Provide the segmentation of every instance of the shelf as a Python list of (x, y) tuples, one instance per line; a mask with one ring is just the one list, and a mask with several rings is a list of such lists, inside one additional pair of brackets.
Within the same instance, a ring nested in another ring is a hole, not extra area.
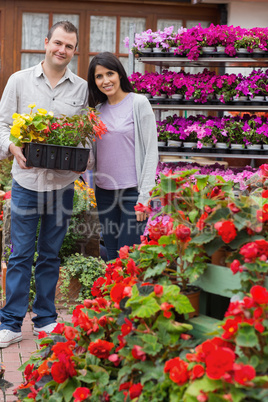
[(188, 66), (189, 67), (245, 67), (268, 67), (268, 57), (240, 57), (236, 58), (224, 57), (199, 57), (199, 60), (192, 61), (185, 57), (181, 57), (179, 56), (175, 57), (159, 56), (153, 56), (149, 57), (139, 57), (138, 61), (148, 64), (156, 65), (162, 68), (174, 67), (179, 66), (184, 67)]
[(177, 103), (171, 103), (167, 104), (161, 103), (151, 103), (152, 108), (155, 110), (200, 110), (204, 111), (204, 110), (227, 111), (250, 111), (248, 112), (257, 111), (262, 111), (267, 112), (268, 108), (268, 102), (264, 105), (252, 105), (252, 103), (249, 105), (243, 105), (232, 103), (234, 104), (207, 104)]
[(196, 149), (195, 151), (191, 150), (193, 151), (188, 150), (184, 152), (164, 152), (160, 151), (158, 152), (159, 156), (177, 156), (192, 157), (196, 156), (200, 157), (221, 158), (239, 158), (260, 159), (268, 159), (268, 155), (256, 153), (250, 153), (247, 151), (240, 151), (243, 153), (225, 152), (218, 152), (214, 149), (211, 150), (211, 152), (206, 152)]

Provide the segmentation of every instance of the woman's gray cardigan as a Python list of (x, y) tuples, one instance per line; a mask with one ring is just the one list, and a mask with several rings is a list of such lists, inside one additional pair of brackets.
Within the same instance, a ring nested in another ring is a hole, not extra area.
[[(139, 197), (137, 203), (147, 204), (150, 197), (148, 192), (154, 187), (155, 183), (156, 170), (158, 161), (158, 156), (157, 133), (155, 115), (148, 100), (144, 95), (138, 94), (134, 94), (133, 103), (134, 133), (135, 131), (135, 154), (136, 172), (137, 176)], [(94, 143), (93, 149), (96, 159), (96, 143)], [(89, 165), (88, 169), (92, 169), (94, 166), (94, 161)], [(95, 108), (100, 111), (102, 105), (99, 105)]]

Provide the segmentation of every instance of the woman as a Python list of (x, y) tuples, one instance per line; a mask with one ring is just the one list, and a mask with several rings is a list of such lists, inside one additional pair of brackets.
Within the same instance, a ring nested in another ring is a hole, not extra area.
[(109, 52), (104, 52), (95, 56), (90, 63), (88, 73), (89, 106), (94, 108), (98, 105), (97, 109), (100, 113), (100, 118), (106, 125), (108, 130), (101, 140), (97, 140), (95, 144), (95, 169), (96, 197), (100, 221), (102, 227), (104, 240), (109, 260), (117, 258), (119, 248), (125, 245), (131, 246), (139, 243), (148, 217), (146, 213), (134, 210), (135, 205), (139, 203), (146, 205), (149, 199), (149, 192), (155, 184), (155, 176), (158, 159), (157, 134), (155, 117), (149, 102), (145, 96), (134, 93), (123, 66), (116, 56)]

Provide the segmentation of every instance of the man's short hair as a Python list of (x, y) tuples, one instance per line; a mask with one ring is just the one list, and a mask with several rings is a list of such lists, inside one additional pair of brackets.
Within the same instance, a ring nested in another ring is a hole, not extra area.
[(78, 35), (78, 29), (69, 21), (60, 21), (56, 23), (55, 23), (50, 29), (47, 35), (48, 41), (50, 41), (54, 31), (59, 27), (60, 27), (68, 33), (73, 33), (73, 31), (76, 35), (77, 39), (76, 47), (77, 47), (79, 38)]

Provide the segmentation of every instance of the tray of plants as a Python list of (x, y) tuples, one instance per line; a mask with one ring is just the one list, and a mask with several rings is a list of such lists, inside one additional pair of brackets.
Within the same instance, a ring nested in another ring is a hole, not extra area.
[(24, 145), (23, 151), (27, 160), (26, 167), (34, 167), (52, 169), (82, 171), (86, 169), (87, 163), (89, 156), (89, 147), (91, 142), (105, 134), (106, 127), (99, 118), (97, 112), (91, 108), (87, 108), (82, 115), (54, 117), (53, 112), (48, 112), (44, 109), (37, 109), (37, 113), (32, 111), (36, 106), (36, 104), (29, 105), (30, 111), (28, 114), (14, 114), (10, 134), (10, 140), (18, 146)]
[(85, 170), (87, 165), (89, 154), (89, 148), (81, 148), (64, 146), (54, 145), (35, 143), (26, 143), (24, 150), (24, 154), (27, 160), (26, 165), (28, 167), (35, 167), (51, 169), (68, 170), (78, 171), (81, 172)]

